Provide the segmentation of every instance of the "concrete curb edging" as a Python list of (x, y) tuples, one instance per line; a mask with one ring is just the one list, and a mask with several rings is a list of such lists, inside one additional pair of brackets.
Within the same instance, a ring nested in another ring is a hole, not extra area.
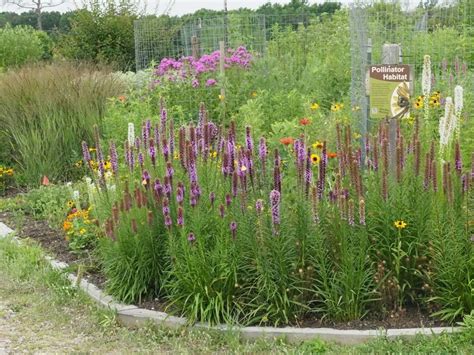
[[(312, 339), (319, 339), (345, 345), (351, 345), (360, 344), (381, 336), (392, 339), (400, 337), (411, 338), (417, 335), (435, 335), (443, 333), (452, 333), (459, 332), (461, 328), (457, 327), (414, 328), (398, 329), (360, 330), (344, 330), (329, 328), (261, 327), (256, 326), (242, 327), (227, 325), (210, 326), (202, 323), (196, 323), (190, 327), (198, 329), (203, 329), (226, 332), (235, 331), (239, 333), (243, 339), (252, 340), (263, 338), (271, 339), (282, 337), (293, 344)], [(186, 318), (168, 315), (167, 313), (139, 308), (133, 305), (127, 305), (115, 302), (111, 296), (105, 294), (101, 289), (84, 279), (80, 279), (74, 274), (68, 272), (67, 277), (70, 282), (82, 290), (100, 306), (116, 311), (119, 319), (125, 326), (133, 328), (142, 326), (151, 322), (169, 328), (179, 328), (188, 325)], [(53, 269), (64, 271), (69, 265), (47, 256), (46, 259)], [(0, 239), (15, 232), (0, 221)], [(13, 237), (16, 242), (20, 243), (19, 238)]]

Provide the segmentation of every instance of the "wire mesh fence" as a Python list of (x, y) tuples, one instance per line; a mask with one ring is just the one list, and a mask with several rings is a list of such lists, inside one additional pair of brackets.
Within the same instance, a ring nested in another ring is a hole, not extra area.
[[(221, 16), (203, 17), (189, 16), (181, 19), (166, 17), (136, 20), (135, 25), (135, 37), (137, 70), (149, 68), (152, 63), (158, 63), (164, 58), (199, 57), (219, 50), (219, 42), (224, 41), (227, 49), (244, 46), (257, 58), (264, 58), (258, 63), (270, 76), (277, 61), (286, 61), (284, 70), (291, 74), (295, 82), (308, 80), (319, 81), (321, 85), (299, 85), (297, 89), (302, 91), (306, 90), (318, 100), (325, 99), (327, 103), (349, 95), (352, 107), (360, 108), (352, 114), (360, 126), (360, 132), (365, 132), (368, 116), (368, 100), (366, 96), (366, 69), (369, 64), (382, 63), (382, 44), (393, 43), (401, 45), (400, 63), (413, 65), (416, 73), (420, 73), (424, 55), (430, 54), (435, 71), (449, 65), (456, 67), (458, 72), (474, 66), (474, 0), (409, 0), (377, 1), (358, 1), (344, 7), (336, 14), (321, 14), (305, 13), (278, 15), (233, 12)], [(350, 77), (333, 75), (347, 70)], [(336, 39), (340, 41), (331, 45), (322, 42)], [(327, 88), (323, 92), (313, 90), (318, 86)], [(337, 27), (333, 24), (332, 18), (338, 18)], [(319, 65), (325, 70), (314, 70)], [(331, 59), (331, 63), (327, 63), (326, 57)], [(295, 88), (289, 86), (288, 92)]]

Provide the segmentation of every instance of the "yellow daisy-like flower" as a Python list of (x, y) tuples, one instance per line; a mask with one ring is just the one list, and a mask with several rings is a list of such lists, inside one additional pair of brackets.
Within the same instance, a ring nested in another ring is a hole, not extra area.
[(319, 109), (320, 107), (320, 105), (319, 104), (314, 102), (314, 103), (311, 104), (310, 109), (313, 111), (315, 111)]
[(67, 206), (70, 208), (74, 207), (74, 201), (70, 200), (67, 202)]
[(179, 160), (179, 153), (177, 152), (175, 152), (173, 157), (175, 161), (176, 160)]
[(315, 165), (319, 164), (320, 160), (321, 160), (319, 156), (316, 154), (311, 154), (311, 162)]
[(400, 230), (406, 228), (407, 224), (408, 223), (406, 223), (402, 220), (398, 220), (394, 222), (395, 227)]
[(9, 176), (13, 176), (14, 172), (15, 171), (11, 168), (10, 168), (6, 170), (5, 173), (5, 174)]
[(344, 106), (342, 103), (335, 103), (331, 105), (331, 111), (333, 112), (337, 112), (342, 110)]
[(216, 158), (217, 156), (217, 151), (211, 151), (210, 150), (209, 155), (211, 158)]
[(86, 233), (86, 229), (82, 228), (83, 229), (80, 229), (79, 233), (82, 235)]
[(317, 141), (312, 144), (313, 149), (322, 149), (324, 146), (325, 145), (321, 142)]
[(220, 101), (224, 101), (225, 97), (224, 95), (219, 94), (218, 97)]
[(414, 107), (417, 109), (419, 109), (423, 108), (423, 101), (417, 101), (414, 103)]
[(89, 150), (89, 152), (96, 152), (96, 148), (90, 147)]
[(104, 169), (106, 170), (110, 170), (112, 167), (112, 165), (110, 161), (106, 161), (104, 164)]

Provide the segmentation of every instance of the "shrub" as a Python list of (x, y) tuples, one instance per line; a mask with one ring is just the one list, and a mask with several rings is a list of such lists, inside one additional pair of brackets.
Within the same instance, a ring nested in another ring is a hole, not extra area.
[(3, 141), (2, 147), (17, 164), (25, 183), (29, 185), (37, 185), (44, 174), (53, 180), (68, 180), (76, 174), (74, 163), (81, 156), (78, 148), (82, 139), (91, 140), (94, 124), (100, 125), (105, 112), (107, 98), (119, 94), (121, 87), (116, 80), (106, 72), (90, 66), (63, 63), (54, 65), (33, 66), (3, 75), (0, 79), (0, 124)]
[(114, 1), (107, 0), (103, 2), (91, 1), (88, 8), (84, 8), (74, 13), (69, 21), (71, 26), (70, 31), (60, 38), (58, 46), (58, 53), (68, 59), (91, 61), (96, 63), (100, 63), (115, 66), (117, 70), (122, 70), (126, 71), (135, 69), (135, 53), (134, 42), (133, 21), (137, 18), (136, 11), (131, 3), (126, 1), (121, 1), (119, 5), (115, 5)]
[(0, 69), (15, 66), (19, 66), (29, 62), (34, 62), (40, 60), (45, 53), (43, 43), (44, 34), (29, 27), (23, 26), (18, 26), (13, 28), (7, 24), (5, 28), (0, 28)]

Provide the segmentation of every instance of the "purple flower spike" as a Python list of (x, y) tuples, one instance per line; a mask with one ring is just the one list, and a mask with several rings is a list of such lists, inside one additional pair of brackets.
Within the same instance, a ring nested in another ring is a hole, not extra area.
[(192, 232), (188, 234), (187, 239), (192, 245), (195, 242), (196, 238), (194, 234), (194, 232), (193, 234)]
[(219, 214), (221, 218), (224, 218), (225, 214), (225, 208), (223, 204), (220, 204), (219, 209)]
[(215, 201), (215, 194), (216, 193), (212, 192), (209, 194), (209, 198), (211, 205), (212, 206), (213, 206)]
[(247, 126), (246, 129), (246, 145), (247, 149), (253, 152), (253, 141), (251, 135), (251, 131), (249, 126)]
[(262, 137), (260, 138), (259, 147), (259, 156), (262, 162), (266, 160), (267, 154), (267, 150), (266, 141), (264, 137)]
[(156, 150), (154, 145), (154, 141), (152, 140), (150, 140), (149, 153), (150, 158), (152, 162), (153, 166), (156, 166)]
[(236, 239), (237, 223), (234, 221), (232, 221), (229, 226), (232, 234), (232, 238), (235, 240)]
[(166, 215), (164, 219), (165, 226), (169, 229), (171, 228), (172, 222), (171, 217), (168, 215)]
[(260, 215), (262, 213), (263, 209), (263, 201), (262, 199), (258, 199), (255, 206), (257, 214)]
[(113, 175), (117, 175), (118, 171), (118, 157), (116, 147), (114, 142), (111, 142), (110, 149), (110, 159), (113, 173), (115, 174)]
[(232, 198), (230, 194), (226, 194), (225, 198), (226, 206), (230, 206), (232, 202)]
[(87, 144), (84, 140), (82, 143), (82, 148), (84, 163), (87, 165), (89, 165), (91, 160), (90, 152)]
[(182, 204), (184, 200), (184, 184), (183, 186), (182, 182), (178, 182), (177, 190), (176, 195), (176, 199), (179, 205), (183, 205)]
[(280, 223), (280, 194), (281, 193), (276, 190), (272, 190), (270, 193), (270, 203), (272, 215), (273, 230), (274, 234), (278, 234), (278, 226)]
[(185, 224), (184, 223), (183, 209), (180, 205), (178, 208), (177, 215), (177, 225), (181, 227)]
[(166, 197), (163, 201), (162, 208), (163, 215), (165, 216), (170, 214), (169, 201)]

